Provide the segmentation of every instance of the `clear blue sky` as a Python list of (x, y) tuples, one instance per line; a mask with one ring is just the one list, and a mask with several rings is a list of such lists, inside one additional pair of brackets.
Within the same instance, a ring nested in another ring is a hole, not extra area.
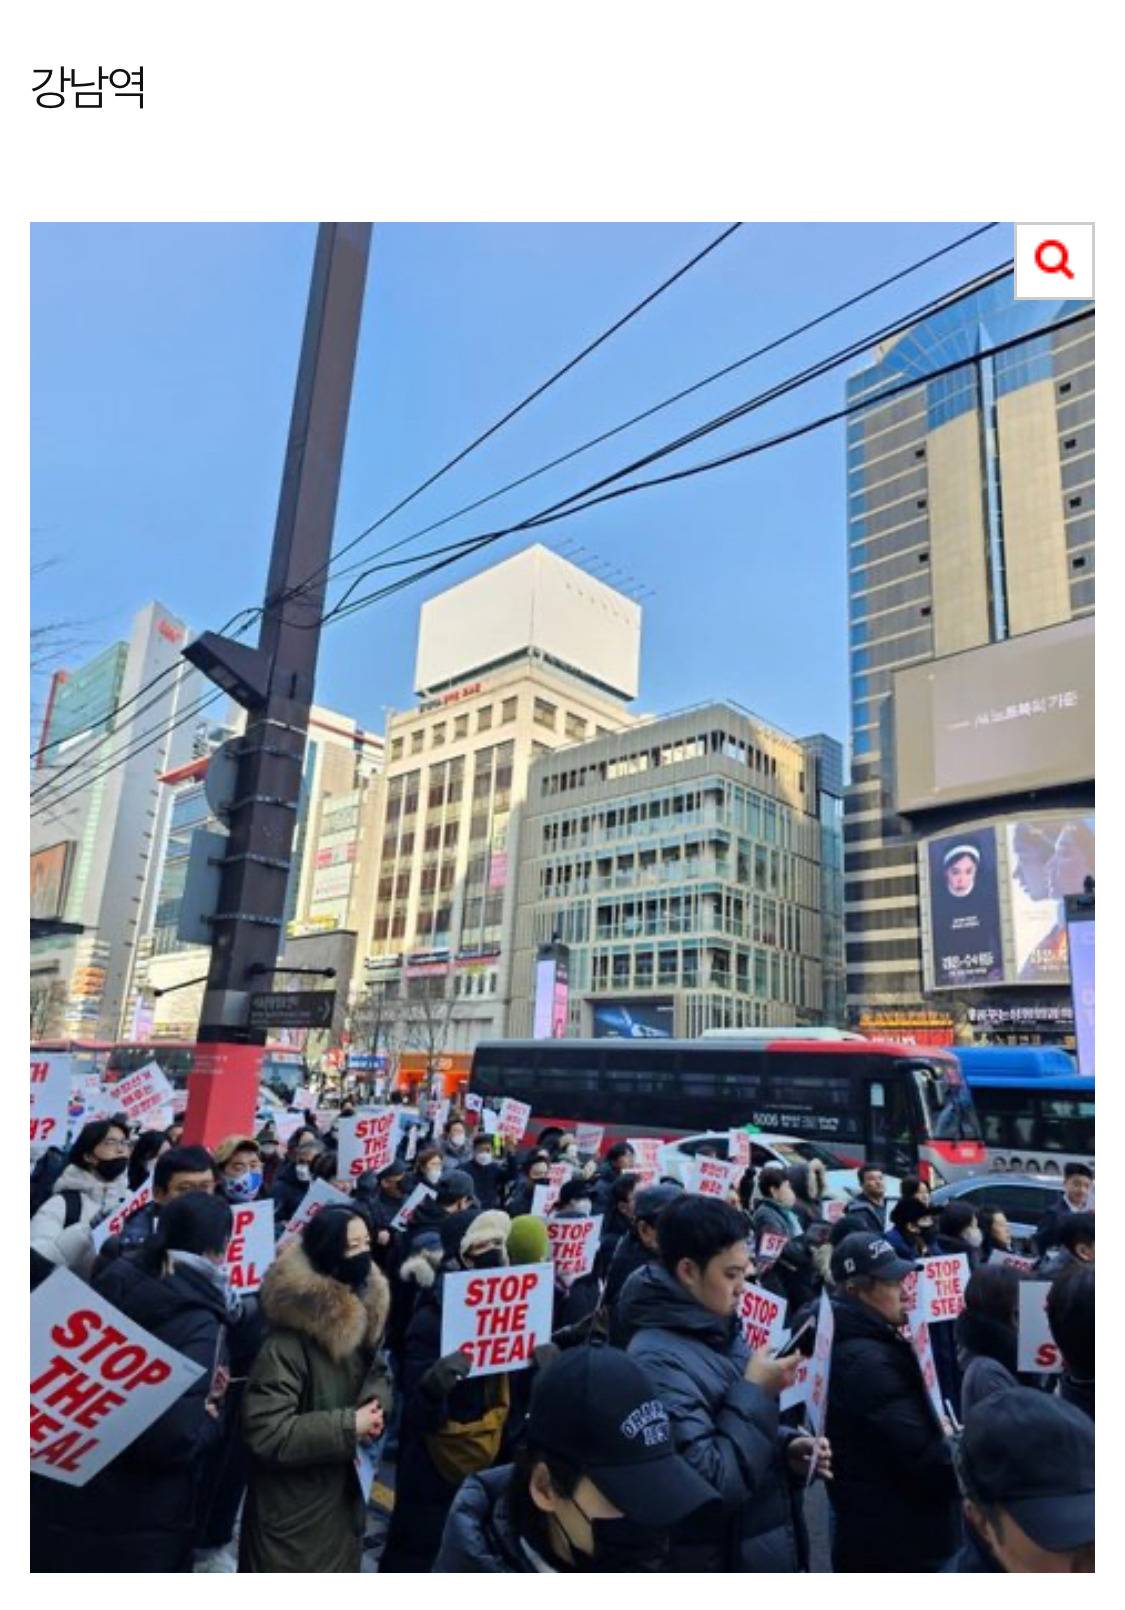
[[(33, 584), (32, 621), (72, 620), (92, 652), (125, 629), (134, 611), (155, 596), (201, 631), (262, 596), (315, 234), (312, 225), (49, 225), (33, 229), (33, 557), (58, 561)], [(335, 539), (339, 544), (383, 512), (708, 241), (716, 225), (388, 225), (375, 230)], [(823, 729), (845, 739), (847, 712), (844, 443), (840, 424), (716, 474), (618, 501), (547, 530), (545, 541), (572, 539), (656, 590), (645, 604), (640, 708), (660, 712), (716, 696), (733, 698), (798, 734)], [(974, 227), (954, 224), (747, 225), (516, 421), (379, 532), (372, 547), (413, 531), (752, 349)], [(424, 548), (520, 518), (1009, 256), (1012, 233), (1004, 226), (614, 441), (423, 541)], [(517, 538), (328, 630), (322, 642), (317, 699), (381, 730), (384, 705), (410, 705), (416, 616), (422, 598), (525, 544)], [(842, 405), (843, 369), (679, 455), (677, 464), (739, 446)]]

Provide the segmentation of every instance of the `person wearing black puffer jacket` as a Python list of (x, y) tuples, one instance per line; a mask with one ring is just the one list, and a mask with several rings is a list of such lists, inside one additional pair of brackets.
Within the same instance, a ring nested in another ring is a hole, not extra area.
[[(759, 1172), (756, 1188), (759, 1196), (753, 1212), (752, 1225), (759, 1261), (765, 1268), (759, 1284), (786, 1300), (792, 1312), (811, 1300), (817, 1288), (817, 1275), (812, 1253), (805, 1239), (805, 1227), (796, 1210), (796, 1194), (786, 1171), (780, 1166), (768, 1165)], [(774, 1251), (766, 1256), (772, 1240)]]
[(832, 1569), (839, 1573), (937, 1572), (960, 1541), (957, 1489), (949, 1443), (930, 1401), (917, 1357), (900, 1330), (906, 1319), (901, 1283), (915, 1265), (899, 1256), (883, 1237), (862, 1233), (847, 1236), (834, 1251), (831, 1270), (839, 1293), (833, 1302), (834, 1336), (830, 1367), (826, 1427), (833, 1451), (834, 1479), (829, 1489), (835, 1520)]
[(1036, 1386), (1042, 1378), (1017, 1375), (1019, 1276), (1011, 1266), (989, 1263), (974, 1271), (965, 1289), (965, 1307), (954, 1323), (958, 1364), (961, 1372), (960, 1417), (964, 1418), (984, 1396), (1019, 1385)]
[[(800, 1504), (814, 1439), (778, 1425), (778, 1397), (795, 1377), (799, 1358), (771, 1359), (764, 1351), (751, 1356), (735, 1312), (746, 1280), (748, 1223), (743, 1213), (720, 1200), (686, 1194), (664, 1208), (658, 1223), (659, 1265), (640, 1268), (625, 1283), (619, 1302), (622, 1323), (631, 1334), (627, 1351), (647, 1376), (670, 1417), (674, 1446), (721, 1501), (712, 1520), (697, 1519), (673, 1536), (669, 1569), (676, 1571), (797, 1572), (808, 1568), (808, 1548)], [(820, 1470), (831, 1473), (831, 1449), (822, 1444)]]
[(225, 1379), (217, 1366), (226, 1358), (228, 1328), (239, 1319), (238, 1300), (227, 1295), (224, 1259), (233, 1224), (230, 1206), (213, 1196), (195, 1192), (172, 1201), (161, 1215), (160, 1227), (139, 1252), (118, 1257), (103, 1271), (95, 1287), (99, 1295), (179, 1354), (202, 1367), (199, 1376), (165, 1412), (102, 1471), (80, 1488), (32, 1477), (32, 1572), (117, 1573), (190, 1573), (194, 1549), (209, 1499), (223, 1437)]

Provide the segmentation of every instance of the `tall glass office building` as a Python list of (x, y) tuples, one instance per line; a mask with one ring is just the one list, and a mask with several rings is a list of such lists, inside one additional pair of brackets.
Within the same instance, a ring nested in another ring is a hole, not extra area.
[[(874, 362), (848, 380), (847, 401), (872, 403), (849, 419), (847, 439), (849, 611), (852, 778), (845, 800), (844, 852), (847, 1001), (853, 1019), (863, 1007), (920, 1006), (923, 989), (916, 848), (909, 826), (894, 812), (889, 700), (896, 670), (1094, 612), (1094, 321), (1092, 303), (1013, 300), (1013, 281), (1008, 275), (947, 306), (878, 351)], [(920, 384), (881, 403), (879, 398), (916, 377)], [(934, 374), (960, 358), (965, 365), (947, 375)]]

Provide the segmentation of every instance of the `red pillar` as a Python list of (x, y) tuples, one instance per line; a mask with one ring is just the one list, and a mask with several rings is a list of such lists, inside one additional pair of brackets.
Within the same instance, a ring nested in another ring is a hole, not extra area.
[(196, 1044), (193, 1068), (188, 1078), (188, 1100), (184, 1123), (183, 1143), (211, 1148), (230, 1134), (255, 1134), (263, 1047), (227, 1042)]

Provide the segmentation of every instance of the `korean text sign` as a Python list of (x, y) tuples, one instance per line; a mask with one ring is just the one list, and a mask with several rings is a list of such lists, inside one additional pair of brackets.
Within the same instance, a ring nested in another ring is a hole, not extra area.
[(730, 1190), (736, 1188), (744, 1172), (742, 1165), (717, 1158), (702, 1156), (693, 1159), (685, 1181), (686, 1189), (693, 1194), (725, 1199)]
[(378, 1171), (386, 1167), (393, 1159), (397, 1133), (398, 1114), (394, 1109), (364, 1114), (339, 1120), (337, 1173), (341, 1179), (355, 1180), (368, 1171)]
[(30, 1059), (30, 1138), (32, 1147), (61, 1146), (66, 1138), (72, 1073), (72, 1057), (64, 1053), (32, 1052)]
[(173, 1089), (157, 1062), (152, 1061), (135, 1072), (127, 1075), (112, 1086), (112, 1096), (118, 1111), (124, 1112), (132, 1123), (138, 1123), (145, 1127), (157, 1127), (151, 1121), (158, 1115), (167, 1114), (169, 1122), (173, 1111)]
[(509, 1140), (516, 1144), (522, 1139), (531, 1117), (531, 1106), (508, 1096), (502, 1101), (499, 1114), (498, 1132), (505, 1140)]
[(597, 1156), (600, 1152), (604, 1137), (604, 1126), (583, 1123), (576, 1126), (575, 1135), (576, 1143), (580, 1153)]
[(231, 1288), (240, 1292), (256, 1291), (261, 1285), (266, 1269), (273, 1259), (275, 1252), (273, 1202), (267, 1200), (234, 1206), (232, 1232), (227, 1252), (226, 1263)]
[(459, 1349), (473, 1361), (469, 1374), (476, 1377), (526, 1368), (531, 1364), (534, 1347), (551, 1339), (554, 1273), (550, 1262), (495, 1271), (460, 1271), (444, 1275), (440, 1348), (442, 1356)]
[(547, 1233), (556, 1272), (566, 1284), (592, 1272), (601, 1235), (602, 1215), (579, 1218), (558, 1218), (547, 1221)]
[(57, 1269), (31, 1296), (30, 1464), (32, 1472), (72, 1486), (83, 1486), (127, 1447), (203, 1374), (202, 1368), (163, 1344), (99, 1296), (67, 1269)]

